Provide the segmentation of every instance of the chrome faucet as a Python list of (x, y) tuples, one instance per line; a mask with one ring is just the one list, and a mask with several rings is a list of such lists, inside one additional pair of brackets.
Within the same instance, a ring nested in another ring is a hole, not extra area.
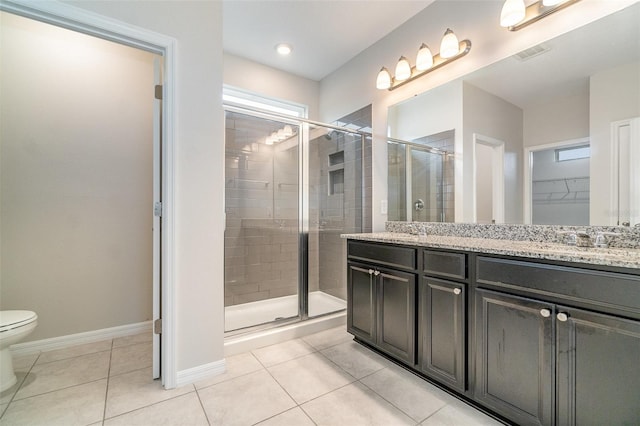
[(619, 236), (619, 233), (611, 232), (598, 232), (595, 239), (594, 243), (594, 247), (603, 248), (608, 248), (609, 246), (610, 241), (609, 237)]

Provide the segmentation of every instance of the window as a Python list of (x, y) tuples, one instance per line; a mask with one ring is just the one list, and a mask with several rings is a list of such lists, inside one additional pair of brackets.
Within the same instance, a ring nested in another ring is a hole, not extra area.
[(307, 118), (307, 106), (287, 101), (267, 97), (247, 91), (225, 85), (223, 88), (223, 103), (231, 105), (242, 106), (254, 109), (297, 117), (303, 118)]
[(557, 162), (568, 161), (582, 159), (586, 159), (590, 158), (590, 145), (581, 145), (565, 148), (560, 148), (555, 150), (555, 156)]

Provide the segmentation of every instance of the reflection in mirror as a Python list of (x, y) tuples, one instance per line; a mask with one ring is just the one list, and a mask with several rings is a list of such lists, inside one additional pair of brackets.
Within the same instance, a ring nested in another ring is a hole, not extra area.
[(453, 222), (455, 210), (454, 201), (454, 163), (452, 154), (454, 145), (454, 131), (452, 130), (420, 138), (408, 142), (388, 140), (388, 178), (389, 220), (407, 221)]
[[(490, 166), (475, 161), (475, 142), (480, 136), (504, 142), (503, 184), (504, 188), (504, 223), (530, 223), (612, 225), (640, 222), (640, 169), (634, 164), (640, 164), (640, 38), (640, 4), (636, 3), (626, 8), (579, 28), (391, 107), (388, 112), (389, 137), (409, 141), (454, 128), (455, 196), (455, 222), (498, 221), (477, 193), (481, 187), (477, 179), (487, 178), (482, 169)], [(548, 169), (538, 165), (534, 184), (531, 180), (531, 153), (563, 141), (587, 140), (590, 145), (590, 160), (582, 161), (589, 170), (570, 178), (586, 178), (569, 185), (569, 197), (574, 196), (574, 208), (581, 204), (581, 213), (568, 215), (557, 211), (556, 191), (546, 187), (554, 184), (542, 182), (558, 178)], [(389, 212), (394, 210), (393, 202), (401, 202), (406, 210), (411, 200), (389, 197)], [(588, 199), (582, 188), (588, 182)], [(542, 201), (544, 195), (555, 202)], [(389, 194), (393, 185), (390, 177)]]
[(532, 224), (583, 225), (589, 225), (589, 188), (590, 184), (589, 169), (590, 150), (588, 140), (577, 143), (563, 144), (554, 147), (533, 151), (531, 155), (531, 193), (532, 197), (531, 206)]

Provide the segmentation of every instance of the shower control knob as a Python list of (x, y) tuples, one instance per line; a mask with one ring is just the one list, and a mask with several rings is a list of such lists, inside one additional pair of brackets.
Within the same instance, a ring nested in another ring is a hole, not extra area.
[(541, 316), (545, 318), (547, 318), (551, 316), (551, 311), (548, 309), (541, 309), (540, 312)]
[(461, 293), (461, 289), (459, 288), (454, 288), (453, 293), (456, 295), (460, 295)]

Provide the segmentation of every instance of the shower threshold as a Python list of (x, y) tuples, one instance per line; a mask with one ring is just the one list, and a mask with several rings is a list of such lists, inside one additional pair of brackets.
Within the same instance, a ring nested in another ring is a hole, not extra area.
[[(296, 319), (298, 315), (298, 295), (291, 295), (236, 305), (229, 306), (225, 308), (225, 331), (229, 332), (259, 325)], [(311, 318), (346, 309), (346, 301), (321, 291), (309, 292), (309, 317)]]

